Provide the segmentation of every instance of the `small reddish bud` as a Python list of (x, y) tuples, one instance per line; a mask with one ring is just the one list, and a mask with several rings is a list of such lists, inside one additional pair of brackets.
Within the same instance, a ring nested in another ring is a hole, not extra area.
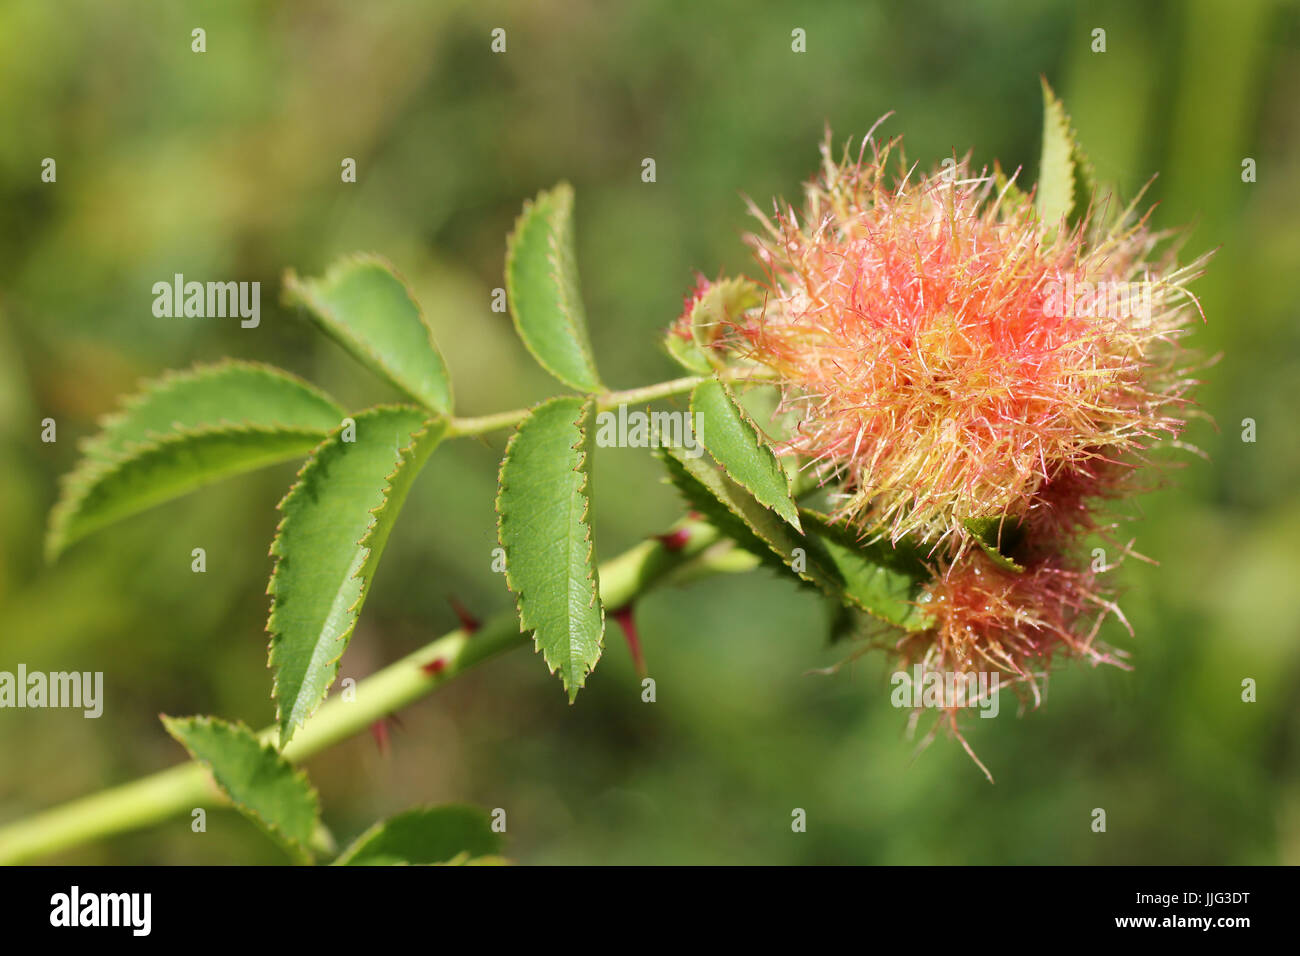
[(445, 658), (438, 657), (421, 666), (422, 671), (431, 676), (437, 676), (441, 674), (445, 671), (447, 663)]

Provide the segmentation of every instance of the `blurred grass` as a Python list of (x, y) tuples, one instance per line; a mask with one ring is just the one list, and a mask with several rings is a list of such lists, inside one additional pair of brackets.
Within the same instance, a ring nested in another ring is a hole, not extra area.
[[(823, 644), (822, 605), (765, 573), (653, 595), (636, 610), (659, 701), (647, 706), (616, 630), (597, 674), (574, 708), (528, 652), (497, 661), (401, 715), (389, 758), (361, 737), (309, 765), (340, 838), (417, 801), (468, 800), (509, 811), (509, 855), (526, 862), (1300, 863), (1300, 613), (1300, 448), (1293, 431), (1300, 386), (1300, 116), (1300, 17), (1293, 3), (828, 3), (786, 11), (727, 3), (314, 3), (177, 5), (0, 3), (0, 186), (6, 223), (0, 234), (0, 668), (104, 670), (108, 706), (97, 722), (59, 711), (0, 712), (0, 819), (7, 820), (180, 760), (156, 714), (210, 712), (260, 725), (272, 718), (265, 658), (267, 549), (291, 466), (237, 479), (100, 533), (48, 569), (39, 560), (43, 521), (80, 437), (144, 376), (226, 354), (274, 362), (312, 379), (352, 407), (394, 396), (274, 301), (284, 267), (311, 275), (340, 253), (368, 248), (390, 257), (414, 285), (447, 357), (465, 415), (519, 406), (556, 391), (488, 303), (500, 280), (504, 238), (524, 198), (564, 177), (577, 187), (578, 248), (595, 345), (606, 381), (625, 387), (675, 374), (654, 344), (694, 276), (749, 268), (742, 197), (797, 196), (826, 125), (843, 141), (895, 109), (884, 131), (905, 134), (908, 156), (927, 166), (956, 151), (1036, 174), (1040, 72), (1061, 92), (1100, 173), (1129, 196), (1153, 174), (1158, 225), (1193, 223), (1185, 254), (1219, 250), (1197, 290), (1209, 318), (1192, 343), (1222, 357), (1199, 395), (1220, 429), (1198, 423), (1187, 437), (1207, 451), (1142, 503), (1136, 546), (1161, 567), (1129, 562), (1120, 573), (1136, 641), (1113, 626), (1106, 637), (1133, 652), (1132, 674), (1068, 667), (1054, 676), (1044, 708), (971, 725), (970, 740), (999, 781), (990, 787), (956, 744), (941, 738), (915, 760), (877, 655), (827, 677), (806, 674), (837, 659)], [(499, 438), (441, 448), (409, 502), (342, 672), (358, 678), (456, 624), (449, 595), (486, 614), (510, 600), (489, 568)], [(217, 813), (200, 836), (182, 819), (63, 855), (71, 862), (279, 862), (278, 853), (238, 817)], [(670, 522), (679, 507), (646, 455), (610, 449), (598, 455), (595, 517), (600, 550), (608, 556)], [(263, 282), (263, 324), (152, 318), (150, 285), (173, 274)], [(357, 159), (359, 183), (339, 184), (342, 157)], [(38, 442), (43, 417), (58, 419), (58, 444)], [(490, 54), (488, 32), (507, 28), (508, 53)], [(38, 181), (43, 157), (57, 158), (58, 184)], [(189, 551), (207, 548), (208, 573), (190, 573)], [(207, 54), (189, 52), (192, 27), (207, 29)], [(1240, 703), (1242, 677), (1258, 681), (1258, 703)], [(808, 833), (790, 833), (792, 808), (808, 810)], [(1108, 833), (1089, 831), (1092, 808), (1107, 809)], [(1259, 182), (1240, 182), (1243, 157), (1257, 159)], [(807, 30), (808, 53), (790, 52), (792, 28)], [(1107, 29), (1107, 53), (1089, 51), (1093, 28)], [(658, 182), (640, 182), (645, 156), (656, 158)], [(1258, 423), (1256, 444), (1239, 440), (1244, 417)]]

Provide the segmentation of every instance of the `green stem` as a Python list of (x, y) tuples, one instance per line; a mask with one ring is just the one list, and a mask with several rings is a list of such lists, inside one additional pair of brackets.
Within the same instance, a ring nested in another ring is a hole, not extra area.
[[(353, 700), (337, 696), (327, 701), (282, 751), (288, 760), (299, 763), (431, 692), (466, 669), (512, 647), (523, 646), (514, 613), (499, 614), (471, 636), (462, 630), (454, 631), (358, 683)], [(226, 804), (202, 765), (190, 762), (0, 827), (0, 864), (19, 862), (115, 834), (146, 826), (206, 803)], [(620, 607), (670, 574), (687, 569), (692, 577), (746, 570), (754, 563), (748, 556), (726, 551), (704, 552), (720, 540), (715, 528), (699, 522), (685, 522), (689, 537), (686, 546), (675, 551), (649, 540), (600, 567), (601, 597), (606, 607)], [(690, 391), (707, 377), (689, 376), (648, 386), (596, 394), (597, 410), (612, 410), (623, 404), (648, 403)], [(475, 418), (453, 418), (449, 424), (448, 437), (478, 435), (517, 425), (532, 411), (526, 407)], [(767, 378), (760, 370), (737, 368), (719, 372), (727, 380)], [(271, 726), (258, 734), (265, 743), (275, 743), (277, 730)], [(424, 670), (441, 660), (435, 673)]]
[[(626, 404), (643, 404), (678, 395), (692, 390), (703, 381), (707, 380), (708, 376), (688, 376), (647, 386), (624, 390), (598, 393), (595, 397), (598, 411), (612, 410)], [(532, 408), (521, 408), (480, 417), (464, 418), (453, 418), (449, 424), (447, 437), (453, 437), (483, 434), (517, 425), (531, 412)], [(746, 380), (763, 381), (769, 377), (759, 370), (748, 368), (731, 368), (720, 371), (719, 376), (726, 381)]]
[[(329, 699), (283, 750), (284, 757), (297, 764), (349, 737), (428, 694), (471, 667), (511, 648), (526, 646), (513, 610), (496, 615), (471, 635), (462, 629), (453, 631), (359, 682), (349, 699), (338, 695)], [(10, 864), (46, 855), (93, 840), (153, 824), (206, 804), (226, 804), (201, 764), (190, 762), (0, 827), (0, 864)], [(728, 550), (713, 547), (721, 541), (718, 532), (705, 522), (684, 521), (677, 528), (686, 530), (685, 543), (674, 549), (652, 538), (599, 566), (600, 594), (606, 608), (624, 606), (653, 586), (683, 571), (695, 576), (744, 570), (752, 565), (746, 561), (736, 562)], [(276, 727), (269, 727), (259, 734), (266, 743), (276, 740)]]

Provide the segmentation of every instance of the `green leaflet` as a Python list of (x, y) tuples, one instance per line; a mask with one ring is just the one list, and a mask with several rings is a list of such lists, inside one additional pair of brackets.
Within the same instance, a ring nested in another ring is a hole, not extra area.
[(967, 530), (971, 532), (980, 548), (999, 567), (1012, 572), (1021, 573), (1026, 569), (1011, 557), (1019, 546), (1023, 539), (1023, 528), (1020, 522), (1014, 519), (995, 517), (968, 519), (964, 523)]
[(185, 747), (192, 757), (210, 771), (216, 784), (242, 814), (252, 821), (283, 847), (297, 863), (311, 863), (309, 847), (319, 820), (318, 796), (303, 772), (297, 770), (268, 744), (262, 744), (247, 727), (210, 717), (175, 718), (163, 715), (161, 719), (168, 733)]
[[(844, 530), (830, 525), (823, 516), (803, 508), (800, 512), (804, 534), (798, 534), (739, 485), (702, 459), (689, 460), (677, 449), (663, 449), (676, 465), (669, 468), (675, 484), (697, 486), (684, 492), (690, 502), (709, 494), (733, 516), (715, 526), (732, 537), (738, 520), (746, 529), (736, 538), (741, 545), (752, 551), (756, 539), (804, 580), (829, 595), (908, 631), (928, 627), (928, 618), (916, 604), (926, 573), (919, 556), (907, 547), (891, 548), (886, 541), (860, 545)], [(712, 520), (716, 508), (700, 509)]]
[(576, 397), (559, 397), (537, 406), (510, 439), (501, 467), (497, 503), (499, 540), (506, 553), (506, 581), (516, 597), (522, 630), (530, 630), (552, 673), (558, 671), (572, 703), (601, 654), (604, 620), (589, 521), (591, 422), (595, 403)]
[(248, 426), (241, 429), (193, 430), (136, 450), (132, 457), (118, 463), (77, 472), (65, 479), (62, 497), (52, 512), (46, 550), (51, 559), (58, 556), (69, 544), (111, 523), (187, 493), (216, 480), (307, 454), (320, 439), (320, 431), (271, 429)]
[(60, 498), (52, 511), (46, 549), (52, 560), (71, 543), (108, 524), (225, 477), (306, 454), (343, 417), (344, 411), (317, 389), (281, 370), (251, 362), (225, 362), (166, 375), (148, 384), (118, 412), (103, 419), (101, 433), (82, 444), (83, 460), (63, 481)]
[(1064, 217), (1067, 227), (1077, 224), (1087, 212), (1095, 187), (1093, 170), (1078, 144), (1063, 105), (1044, 80), (1043, 84), (1044, 112), (1043, 140), (1036, 199), (1036, 207), (1040, 221), (1050, 230), (1055, 230)]
[(741, 277), (735, 277), (713, 282), (705, 293), (699, 297), (690, 316), (693, 339), (706, 356), (712, 356), (711, 348), (718, 336), (724, 323), (735, 321), (744, 311), (762, 305), (763, 297), (759, 286), (751, 280)]
[(146, 384), (140, 392), (124, 401), (121, 410), (100, 420), (101, 433), (85, 441), (81, 450), (88, 457), (116, 460), (129, 453), (134, 446), (192, 429), (225, 425), (257, 424), (271, 427), (308, 428), (323, 433), (337, 425), (345, 412), (313, 385), (272, 366), (246, 361), (228, 360), (209, 365), (200, 365), (184, 372), (169, 372)]
[[(690, 459), (677, 448), (665, 447), (660, 451), (677, 466), (670, 469), (670, 475), (679, 488), (687, 487), (686, 496), (693, 503), (710, 496), (731, 518), (715, 525), (723, 532), (731, 536), (748, 550), (758, 551), (760, 546), (777, 557), (788, 567), (795, 558), (795, 549), (804, 546), (803, 540), (773, 512), (759, 502), (743, 488), (702, 458)], [(822, 566), (814, 560), (800, 576), (830, 593), (837, 593), (835, 583)], [(714, 507), (698, 508), (713, 522), (718, 508)], [(744, 527), (744, 532), (737, 533), (737, 522)]]
[(373, 865), (423, 865), (456, 862), (465, 857), (475, 860), (500, 854), (501, 835), (493, 831), (488, 814), (479, 808), (462, 805), (443, 805), (409, 810), (374, 825), (364, 833), (334, 861), (334, 865), (362, 866)]
[(693, 339), (687, 339), (677, 334), (675, 330), (670, 330), (665, 337), (664, 344), (670, 356), (684, 368), (696, 374), (706, 375), (712, 372), (713, 368), (707, 356), (699, 347)]
[(754, 424), (736, 402), (729, 389), (715, 378), (699, 384), (692, 393), (690, 405), (701, 432), (697, 437), (730, 477), (753, 495), (759, 502), (773, 510), (797, 530), (801, 530), (797, 507), (792, 497), (787, 476), (770, 448)]
[(861, 544), (844, 528), (830, 524), (822, 514), (802, 510), (810, 552), (819, 552), (819, 559), (833, 569), (848, 602), (878, 618), (908, 631), (923, 630), (930, 625), (929, 617), (917, 603), (921, 592), (921, 584), (928, 576), (918, 553), (903, 544), (892, 548), (886, 540)]
[(593, 358), (580, 291), (575, 257), (572, 215), (573, 189), (563, 182), (550, 191), (540, 193), (534, 201), (527, 202), (507, 243), (506, 284), (509, 307), (519, 336), (537, 361), (560, 382), (584, 392), (598, 392), (602, 387)]
[(664, 464), (670, 481), (682, 496), (689, 507), (700, 514), (722, 534), (746, 550), (758, 557), (766, 564), (779, 570), (785, 570), (785, 564), (779, 560), (767, 543), (754, 532), (747, 523), (725, 504), (719, 498), (702, 479), (717, 474), (716, 470), (705, 466), (696, 470), (705, 472), (700, 478), (686, 467), (684, 456), (661, 448), (655, 452)]
[(345, 441), (345, 429), (335, 430), (317, 447), (279, 507), (283, 515), (270, 550), (277, 562), (267, 590), (273, 599), (267, 629), (270, 634), (270, 664), (276, 671), (274, 691), (282, 747), (318, 706), (335, 677), (390, 532), (415, 477), (446, 431), (442, 420), (428, 421), (426, 412), (405, 405), (370, 409), (355, 417), (355, 441)]
[(757, 284), (746, 278), (741, 277), (721, 280), (710, 284), (696, 299), (688, 317), (691, 339), (683, 338), (674, 326), (667, 334), (665, 344), (670, 355), (688, 370), (701, 374), (709, 374), (724, 363), (713, 347), (724, 322), (735, 321), (744, 311), (762, 304), (762, 293)]
[(389, 381), (417, 403), (445, 415), (452, 412), (452, 391), (447, 369), (433, 339), (432, 332), (408, 288), (386, 260), (373, 254), (347, 256), (333, 264), (322, 279), (300, 279), (291, 271), (285, 274), (284, 295), (288, 303), (305, 306), (315, 323), (369, 369)]

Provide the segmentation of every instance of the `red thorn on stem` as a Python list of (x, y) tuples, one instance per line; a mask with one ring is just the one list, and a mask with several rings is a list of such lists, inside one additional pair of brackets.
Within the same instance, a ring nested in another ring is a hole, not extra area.
[(644, 678), (647, 672), (633, 615), (633, 607), (629, 604), (611, 612), (613, 617), (619, 624), (625, 636), (634, 665), (639, 676)]
[(665, 534), (655, 535), (656, 539), (663, 545), (666, 550), (674, 552), (679, 551), (684, 548), (690, 538), (690, 531), (686, 528), (680, 528)]
[(444, 672), (447, 664), (446, 658), (438, 657), (421, 666), (422, 671), (426, 674), (432, 676), (438, 676)]
[(388, 756), (390, 748), (390, 739), (388, 727), (386, 720), (382, 718), (371, 723), (370, 730), (381, 756)]
[(481, 622), (468, 611), (461, 602), (454, 597), (450, 597), (449, 601), (459, 620), (462, 628), (467, 635), (471, 635), (477, 631), (481, 626)]
[(393, 726), (400, 730), (404, 730), (404, 726), (396, 714), (390, 714), (373, 722), (369, 727), (381, 755), (386, 757), (390, 750), (390, 740), (389, 725)]

